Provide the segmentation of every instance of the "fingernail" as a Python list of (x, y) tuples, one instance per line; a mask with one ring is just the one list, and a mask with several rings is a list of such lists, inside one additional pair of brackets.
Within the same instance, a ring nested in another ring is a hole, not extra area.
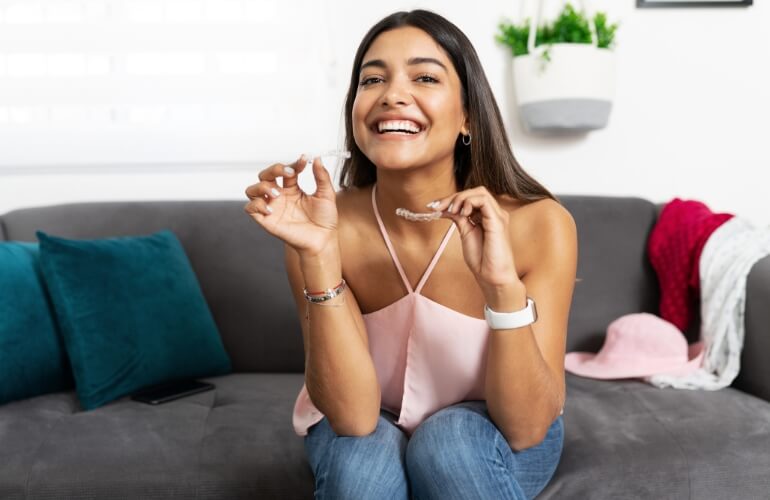
[(451, 202), (447, 208), (447, 212), (451, 212), (452, 211), (453, 203), (452, 204)]
[(440, 204), (439, 200), (435, 200), (431, 202), (425, 205), (429, 208), (434, 208)]
[(266, 206), (266, 210), (268, 210), (268, 212), (273, 213), (273, 209), (268, 205)]
[(275, 188), (271, 188), (271, 193), (276, 197), (280, 196), (280, 192)]
[(292, 167), (289, 166), (285, 166), (284, 169), (285, 174), (289, 176), (290, 176), (294, 175), (295, 171)]

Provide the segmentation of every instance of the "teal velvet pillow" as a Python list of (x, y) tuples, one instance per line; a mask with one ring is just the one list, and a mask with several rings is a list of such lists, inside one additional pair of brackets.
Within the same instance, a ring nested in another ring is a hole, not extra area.
[(163, 230), (150, 235), (87, 240), (65, 239), (38, 231), (41, 266), (50, 292), (73, 371), (78, 397), (84, 410), (94, 409), (143, 387), (176, 379), (222, 375), (231, 372), (231, 363), (193, 270), (181, 244), (171, 230)]
[(74, 383), (65, 348), (55, 321), (55, 314), (40, 269), (38, 244), (30, 242), (0, 242), (0, 405), (13, 401), (53, 392), (72, 390)]

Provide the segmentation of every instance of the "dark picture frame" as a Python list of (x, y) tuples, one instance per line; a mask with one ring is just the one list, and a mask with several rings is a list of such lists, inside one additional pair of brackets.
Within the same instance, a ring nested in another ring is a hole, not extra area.
[(744, 7), (751, 6), (754, 0), (730, 0), (708, 1), (669, 0), (637, 0), (636, 5), (637, 8), (677, 7)]

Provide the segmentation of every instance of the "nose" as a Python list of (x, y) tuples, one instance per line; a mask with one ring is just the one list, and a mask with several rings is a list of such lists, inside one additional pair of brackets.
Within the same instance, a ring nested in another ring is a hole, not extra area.
[(386, 85), (381, 98), (381, 105), (384, 107), (409, 104), (412, 98), (411, 94), (407, 91), (406, 86), (400, 79), (394, 78)]

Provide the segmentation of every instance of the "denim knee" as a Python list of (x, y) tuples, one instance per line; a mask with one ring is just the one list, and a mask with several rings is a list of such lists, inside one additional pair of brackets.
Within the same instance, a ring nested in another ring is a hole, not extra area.
[(524, 494), (511, 473), (509, 460), (499, 448), (508, 444), (493, 424), (484, 414), (483, 407), (465, 402), (438, 411), (425, 420), (414, 432), (407, 446), (406, 461), (408, 475), (415, 498), (427, 500), (433, 498), (449, 499), (460, 498), (524, 498)]
[(529, 499), (536, 497), (550, 479), (558, 464), (564, 437), (563, 417), (559, 416), (550, 427), (544, 440), (536, 446), (514, 452), (489, 415), (485, 401), (466, 401), (440, 410), (429, 417), (414, 432), (407, 446), (406, 462), (410, 485), (415, 496), (421, 500), (474, 498)]
[(364, 436), (337, 436), (325, 418), (318, 424), (319, 428), (312, 428), (306, 442), (307, 449), (315, 479), (315, 499), (331, 498), (338, 499), (352, 498), (407, 498), (409, 493), (407, 479), (404, 469), (404, 457), (407, 443), (407, 439), (403, 432), (381, 415), (374, 433)]
[(489, 421), (475, 408), (465, 402), (444, 408), (433, 414), (418, 426), (408, 443), (406, 452), (407, 464), (411, 470), (411, 461), (417, 468), (437, 460), (445, 462), (466, 452), (482, 447), (489, 447), (495, 441), (495, 430), (493, 424)]

